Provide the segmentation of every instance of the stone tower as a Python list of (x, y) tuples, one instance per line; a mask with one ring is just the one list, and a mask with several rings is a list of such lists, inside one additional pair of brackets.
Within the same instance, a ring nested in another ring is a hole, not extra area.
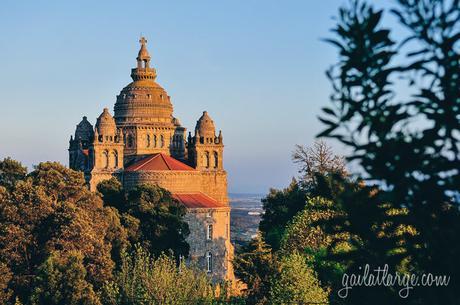
[(215, 126), (213, 121), (205, 110), (197, 122), (195, 129), (195, 134), (193, 138), (189, 132), (188, 143), (188, 159), (192, 166), (200, 170), (215, 170), (213, 171), (223, 170), (223, 147), (224, 149), (222, 133), (220, 130), (218, 137), (215, 132)]
[(125, 163), (141, 158), (154, 153), (163, 153), (174, 157), (182, 161), (185, 156), (185, 128), (181, 126), (179, 120), (173, 117), (173, 107), (168, 94), (155, 80), (157, 75), (155, 69), (150, 66), (150, 56), (146, 46), (147, 39), (140, 38), (141, 47), (137, 57), (137, 67), (131, 70), (132, 82), (122, 89), (117, 98), (114, 109), (115, 113), (114, 117), (118, 127), (122, 129), (125, 139)]
[(95, 190), (98, 183), (104, 180), (110, 179), (112, 176), (117, 175), (123, 167), (124, 151), (123, 134), (117, 127), (114, 119), (109, 113), (108, 108), (104, 108), (96, 123), (93, 140), (89, 148), (90, 165), (91, 169), (89, 173), (90, 177), (90, 189)]
[(82, 120), (76, 127), (74, 137), (71, 136), (69, 143), (69, 167), (73, 169), (82, 171), (86, 171), (90, 170), (89, 150), (93, 137), (93, 127), (85, 115)]

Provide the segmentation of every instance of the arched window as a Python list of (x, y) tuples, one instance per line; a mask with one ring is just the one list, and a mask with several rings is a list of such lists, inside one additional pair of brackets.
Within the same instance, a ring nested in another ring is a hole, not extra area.
[(206, 257), (206, 269), (208, 273), (212, 272), (212, 254), (211, 252), (207, 252)]
[(155, 134), (153, 137), (154, 147), (157, 147), (157, 137)]
[(214, 151), (214, 168), (218, 168), (219, 166), (219, 159), (218, 152), (216, 151)]
[(146, 138), (146, 147), (150, 147), (150, 135), (147, 135)]
[(209, 152), (206, 151), (205, 154), (205, 162), (206, 168), (209, 168), (210, 166), (210, 157)]
[(117, 151), (113, 151), (112, 154), (113, 164), (113, 168), (118, 168), (118, 153)]
[(104, 151), (103, 154), (103, 163), (102, 163), (104, 168), (108, 168), (109, 166), (109, 155), (108, 151)]
[(207, 226), (206, 239), (208, 240), (212, 240), (213, 236), (213, 226), (212, 224), (208, 224)]
[(164, 140), (164, 136), (162, 134), (160, 137), (160, 147), (163, 148), (165, 144)]

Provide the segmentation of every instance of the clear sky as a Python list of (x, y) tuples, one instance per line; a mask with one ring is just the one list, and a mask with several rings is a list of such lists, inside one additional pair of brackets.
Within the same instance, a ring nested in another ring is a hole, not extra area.
[[(147, 37), (152, 64), (158, 71), (157, 82), (167, 90), (173, 102), (175, 116), (191, 131), (203, 110), (207, 110), (215, 121), (217, 129), (222, 129), (225, 143), (224, 163), (229, 175), (229, 192), (266, 193), (270, 187), (285, 187), (297, 171), (290, 158), (295, 144), (311, 144), (322, 128), (317, 118), (321, 107), (327, 105), (331, 89), (323, 71), (337, 60), (335, 49), (319, 39), (329, 36), (329, 30), (334, 24), (332, 19), (342, 1), (335, 0), (319, 1), (173, 1), (100, 1), (2, 1), (0, 14), (0, 158), (10, 156), (21, 161), (30, 168), (41, 161), (54, 160), (68, 164), (68, 140), (82, 116), (86, 115), (93, 124), (104, 107), (108, 107), (112, 113), (116, 95), (130, 82), (130, 69), (134, 67), (140, 33)], [(335, 143), (331, 143), (339, 153), (343, 149)]]

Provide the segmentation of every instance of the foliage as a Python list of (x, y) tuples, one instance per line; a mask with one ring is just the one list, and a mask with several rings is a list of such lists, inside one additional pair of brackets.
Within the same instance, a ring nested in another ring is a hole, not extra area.
[(300, 167), (299, 172), (301, 175), (301, 182), (303, 187), (309, 190), (313, 189), (317, 184), (317, 175), (326, 176), (332, 174), (338, 174), (343, 176), (347, 175), (344, 158), (333, 153), (331, 148), (323, 140), (317, 140), (312, 147), (297, 145), (292, 157), (295, 163)]
[(12, 277), (12, 273), (8, 267), (5, 263), (0, 263), (0, 304), (6, 304), (9, 299), (11, 298), (12, 292), (9, 288), (8, 286), (10, 282)]
[[(398, 225), (414, 227), (418, 234), (409, 234), (403, 243), (413, 260), (411, 266), (419, 271), (451, 276), (452, 280), (447, 288), (425, 287), (419, 290), (412, 300), (433, 304), (450, 304), (458, 302), (460, 269), (451, 267), (456, 265), (460, 252), (458, 237), (460, 230), (459, 194), (460, 176), (459, 131), (460, 121), (460, 18), (459, 1), (455, 0), (399, 0), (392, 11), (409, 33), (398, 45), (390, 37), (390, 31), (379, 26), (383, 13), (360, 1), (353, 1), (351, 6), (340, 9), (338, 22), (333, 30), (336, 38), (327, 40), (339, 50), (340, 62), (327, 72), (333, 86), (332, 107), (323, 109), (325, 115), (320, 119), (328, 127), (319, 135), (335, 138), (351, 148), (353, 152), (349, 159), (357, 161), (362, 167), (368, 179), (379, 183), (383, 189), (377, 196), (370, 196), (363, 191), (353, 195), (349, 194), (342, 202), (351, 220), (352, 229), (364, 237), (362, 249), (371, 248), (365, 260), (364, 251), (356, 261), (383, 263), (388, 253), (393, 253), (388, 243), (380, 243), (371, 229), (375, 222), (379, 228), (385, 223), (383, 216), (394, 208), (404, 208), (406, 212), (398, 216), (392, 215), (395, 221), (389, 227), (395, 230)], [(393, 300), (394, 291), (376, 292), (369, 288), (366, 295), (356, 297), (354, 305), (374, 301), (378, 292), (381, 304), (400, 300)], [(399, 87), (407, 85), (409, 96), (398, 94), (395, 83), (397, 79)], [(391, 261), (396, 264), (403, 258), (391, 254)], [(398, 55), (402, 57), (403, 65), (396, 65)]]
[(290, 185), (286, 188), (282, 190), (271, 189), (268, 195), (262, 200), (264, 212), (265, 212), (262, 216), (259, 228), (265, 241), (275, 250), (279, 249), (281, 239), (283, 235), (285, 226), (292, 218), (296, 214), (305, 207), (306, 199), (306, 194), (295, 179), (293, 179)]
[(109, 206), (115, 207), (119, 211), (124, 212), (126, 209), (126, 200), (122, 185), (117, 178), (113, 177), (113, 178), (106, 180), (101, 181), (97, 186), (97, 189), (103, 199), (104, 203)]
[[(331, 234), (328, 229), (329, 223), (334, 221), (336, 217), (344, 215), (333, 202), (320, 197), (316, 197), (308, 200), (304, 210), (298, 213), (287, 226), (281, 244), (281, 250), (282, 255), (289, 255), (293, 253), (300, 253), (305, 257), (309, 267), (317, 272), (321, 287), (327, 290), (331, 290), (335, 291), (341, 282), (341, 277), (347, 266), (345, 260), (335, 261), (329, 258), (329, 253), (339, 254), (343, 254), (351, 250), (351, 246), (349, 242), (349, 234), (345, 233), (337, 233)], [(336, 299), (336, 295), (331, 293), (331, 301)]]
[[(333, 213), (332, 217), (327, 220), (322, 227), (322, 233), (330, 237), (331, 242), (324, 253), (320, 251), (310, 253), (313, 257), (313, 263), (322, 280), (330, 285), (336, 292), (342, 283), (337, 281), (337, 271), (341, 270), (349, 274), (362, 274), (364, 266), (368, 264), (372, 269), (388, 265), (389, 269), (388, 274), (396, 271), (400, 273), (414, 272), (413, 256), (410, 251), (411, 246), (417, 246), (415, 241), (418, 235), (416, 229), (408, 223), (408, 210), (383, 201), (385, 193), (374, 187), (365, 185), (344, 179), (337, 183), (342, 185), (342, 190), (335, 199), (333, 207), (339, 209), (339, 213)], [(365, 287), (354, 287), (352, 293), (344, 302), (351, 304), (364, 304), (372, 299), (374, 304), (398, 303), (402, 301), (397, 294), (398, 287)], [(331, 294), (331, 300), (337, 300), (337, 294)], [(312, 250), (307, 247), (307, 253)]]
[(32, 293), (30, 305), (57, 305), (61, 304), (76, 305), (102, 305), (94, 290), (92, 285), (85, 280), (87, 272), (83, 262), (83, 256), (81, 252), (77, 251), (71, 251), (67, 253), (53, 252), (50, 256), (38, 269), (37, 275), (34, 281), (34, 289)]
[(328, 304), (328, 292), (322, 289), (314, 272), (311, 268), (308, 267), (303, 256), (295, 252), (287, 256), (281, 258), (279, 265), (279, 271), (272, 279), (269, 293), (268, 304), (273, 304), (286, 305), (295, 303), (296, 304)]
[(276, 261), (269, 246), (265, 242), (259, 233), (256, 238), (251, 241), (248, 245), (242, 248), (241, 253), (236, 255), (234, 262), (235, 275), (247, 285), (246, 294), (248, 304), (266, 304), (270, 286), (271, 277), (276, 271)]
[(21, 163), (12, 159), (8, 157), (3, 159), (3, 161), (0, 161), (0, 185), (8, 189), (12, 188), (17, 181), (24, 179), (27, 173), (27, 168), (23, 167)]
[(123, 245), (126, 234), (123, 229), (116, 220), (117, 216), (112, 209), (103, 207), (102, 201), (98, 196), (87, 189), (82, 174), (68, 169), (57, 163), (48, 162), (39, 164), (24, 180), (17, 181), (10, 190), (0, 187), (0, 261), (11, 276), (8, 286), (13, 293), (12, 298), (18, 297), (24, 303), (29, 299), (35, 278), (39, 269), (50, 256), (57, 251), (63, 255), (68, 252), (77, 251), (83, 258), (83, 265), (86, 271), (84, 281), (96, 288), (101, 287), (103, 283), (111, 278), (114, 264), (111, 256), (114, 244)]
[(189, 231), (188, 225), (183, 218), (186, 212), (185, 207), (172, 197), (171, 193), (165, 189), (155, 185), (140, 185), (129, 191), (125, 191), (118, 180), (114, 178), (100, 183), (97, 188), (102, 195), (105, 204), (115, 207), (119, 211), (122, 224), (126, 228), (131, 244), (139, 243), (152, 254), (157, 256), (166, 251), (172, 251), (178, 257), (181, 255), (188, 256), (189, 246), (186, 241)]
[[(281, 250), (289, 253), (298, 252), (303, 252), (307, 248), (315, 251), (320, 249), (329, 247), (333, 241), (340, 239), (346, 242), (349, 238), (348, 235), (344, 236), (333, 236), (329, 234), (324, 230), (325, 222), (332, 220), (341, 214), (334, 205), (333, 201), (318, 197), (307, 199), (307, 203), (304, 209), (294, 216), (287, 226), (281, 242)], [(342, 247), (346, 247), (346, 244), (342, 244)]]
[(200, 304), (216, 304), (219, 298), (215, 296), (215, 291), (207, 275), (183, 264), (178, 268), (174, 259), (163, 254), (156, 259), (138, 245), (133, 254), (129, 256), (126, 252), (122, 256), (122, 262), (120, 271), (116, 273), (114, 280), (107, 283), (104, 287), (102, 297), (104, 304), (111, 305), (152, 305), (159, 304), (163, 305)]

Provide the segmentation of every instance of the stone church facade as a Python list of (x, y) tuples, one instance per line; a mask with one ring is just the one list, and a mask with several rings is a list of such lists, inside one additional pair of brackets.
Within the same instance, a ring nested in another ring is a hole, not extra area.
[(169, 95), (156, 81), (156, 70), (150, 66), (151, 58), (146, 47), (147, 40), (141, 38), (140, 42), (141, 46), (137, 58), (137, 67), (131, 70), (132, 82), (122, 89), (116, 100), (113, 117), (106, 107), (93, 126), (85, 116), (77, 126), (75, 132), (69, 143), (69, 167), (83, 172), (90, 189), (95, 190), (98, 183), (116, 176), (127, 190), (141, 184), (155, 184), (167, 189), (187, 208), (186, 220), (191, 228), (188, 240), (190, 247), (189, 259), (211, 275), (214, 280), (234, 280), (231, 262), (233, 258), (233, 247), (230, 241), (230, 210), (227, 192), (227, 175), (223, 165), (223, 139), (222, 132), (216, 133), (214, 122), (205, 110), (198, 120), (193, 135), (190, 131), (187, 137), (186, 130), (173, 115), (173, 107)]

